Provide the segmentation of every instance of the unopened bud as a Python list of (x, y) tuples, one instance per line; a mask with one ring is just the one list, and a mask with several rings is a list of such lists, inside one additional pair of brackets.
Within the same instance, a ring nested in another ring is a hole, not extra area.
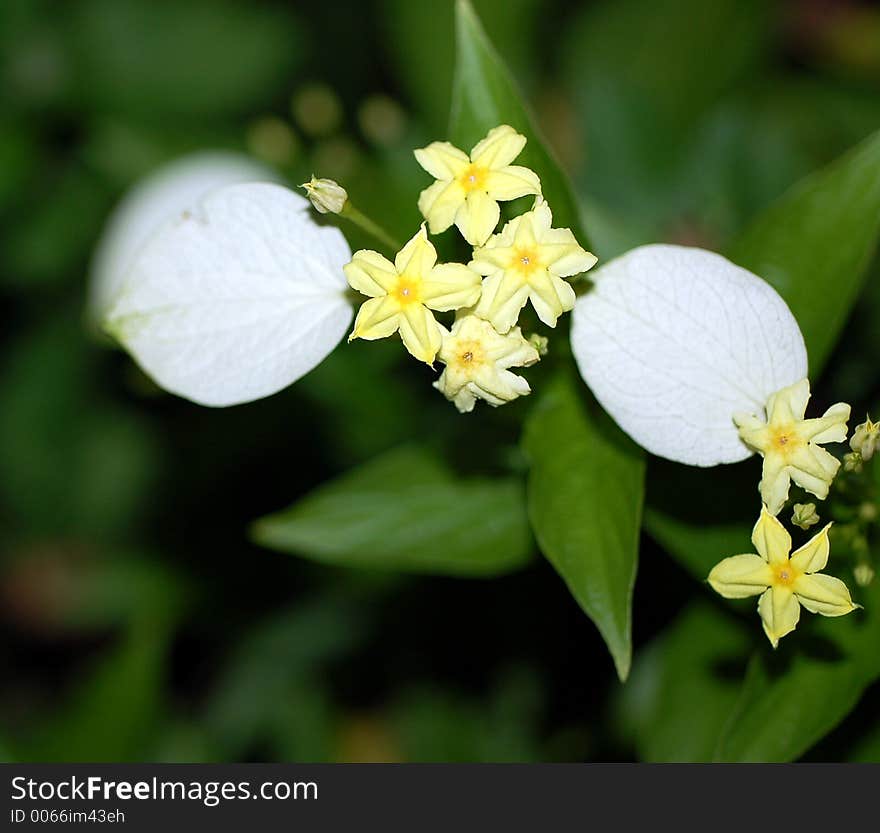
[(340, 214), (348, 198), (346, 190), (332, 179), (318, 178), (312, 176), (311, 180), (301, 185), (306, 191), (309, 199), (316, 210), (320, 213)]
[(875, 574), (874, 568), (869, 563), (859, 563), (853, 570), (855, 581), (860, 586), (865, 587), (871, 584), (874, 578)]
[(547, 337), (537, 334), (531, 334), (526, 341), (538, 352), (539, 356), (543, 357), (547, 354), (549, 341)]
[(853, 451), (859, 454), (862, 460), (867, 461), (871, 459), (873, 455), (880, 447), (880, 422), (875, 423), (871, 421), (870, 417), (866, 417), (866, 421), (856, 427), (850, 441), (850, 445)]
[(793, 508), (792, 523), (802, 529), (806, 530), (819, 522), (820, 518), (816, 511), (816, 507), (814, 503), (806, 504), (795, 504)]
[(857, 473), (862, 470), (862, 458), (859, 452), (854, 451), (844, 455), (843, 460), (843, 471)]

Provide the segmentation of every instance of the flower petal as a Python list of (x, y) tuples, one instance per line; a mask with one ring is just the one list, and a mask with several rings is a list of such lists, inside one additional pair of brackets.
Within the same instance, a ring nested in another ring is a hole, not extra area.
[(538, 194), (542, 191), (539, 178), (531, 169), (520, 166), (510, 165), (499, 170), (491, 170), (488, 174), (485, 181), (485, 187), (490, 197), (496, 200), (508, 201), (531, 194)]
[(529, 286), (517, 280), (514, 276), (499, 271), (483, 280), (482, 294), (475, 311), (477, 315), (491, 322), (497, 331), (502, 334), (506, 333), (515, 325), (521, 311), (529, 298)]
[(790, 457), (788, 468), (792, 480), (803, 488), (821, 499), (826, 499), (829, 488), (840, 466), (840, 461), (824, 449), (816, 445), (809, 444), (803, 447)]
[(491, 246), (492, 241), (500, 237), (500, 235), (493, 235), (485, 246), (474, 249), (473, 258), (467, 266), (482, 275), (489, 276), (499, 270), (504, 270), (509, 264), (514, 254), (512, 247), (508, 246), (495, 247)]
[(779, 456), (769, 456), (764, 458), (762, 465), (762, 477), (759, 483), (759, 490), (762, 500), (771, 515), (778, 515), (789, 496), (791, 480), (790, 469)]
[(462, 264), (450, 263), (436, 266), (422, 282), (421, 297), (424, 304), (431, 309), (439, 311), (453, 310), (472, 306), (477, 303), (481, 292), (481, 280), (479, 274)]
[[(125, 281), (135, 258), (140, 250), (163, 225), (187, 210), (195, 210), (206, 195), (220, 187), (248, 182), (275, 182), (278, 178), (276, 174), (247, 156), (225, 152), (198, 152), (181, 158), (161, 167), (129, 191), (110, 216), (96, 248), (91, 270), (89, 315), (98, 323), (108, 312)], [(308, 201), (291, 192), (291, 203), (300, 212), (308, 209)]]
[(480, 246), (485, 243), (496, 227), (500, 217), (500, 210), (497, 202), (489, 197), (485, 192), (476, 190), (468, 193), (465, 201), (460, 207), (456, 215), (455, 223), (467, 242), (474, 246)]
[(734, 412), (761, 413), (770, 394), (807, 376), (807, 357), (802, 335), (789, 309), (768, 283), (712, 252), (666, 244), (640, 247), (590, 273), (595, 287), (576, 301), (571, 337), (572, 348), (582, 376), (603, 406), (626, 432), (653, 454), (702, 467), (745, 459), (751, 452), (740, 439), (732, 418)]
[(479, 389), (481, 397), (491, 405), (496, 407), (511, 401), (518, 397), (527, 395), (532, 391), (526, 379), (506, 369), (501, 370), (485, 368), (479, 372), (473, 384)]
[(390, 336), (398, 329), (401, 310), (400, 304), (393, 296), (381, 296), (364, 302), (359, 311), (349, 341), (358, 338), (369, 340), (375, 340)]
[(465, 190), (457, 180), (451, 181), (437, 181), (421, 192), (418, 202), (418, 208), (428, 222), (431, 233), (436, 234), (444, 232), (453, 224), (456, 213), (464, 201), (465, 197)]
[(490, 130), (486, 137), (474, 146), (470, 155), (471, 161), (478, 166), (497, 170), (507, 166), (520, 154), (526, 143), (526, 138), (507, 125), (501, 125)]
[(269, 396), (304, 375), (330, 353), (343, 336), (352, 317), (342, 267), (350, 258), (350, 249), (338, 229), (318, 226), (303, 208), (303, 199), (284, 188), (267, 183), (227, 186), (211, 193), (199, 208), (179, 216), (154, 235), (135, 258), (125, 284), (104, 325), (163, 388), (204, 405), (225, 406)]
[(711, 570), (707, 580), (714, 590), (726, 598), (743, 598), (760, 594), (765, 591), (771, 583), (773, 576), (770, 566), (759, 556), (752, 554), (743, 554), (725, 558)]
[(427, 277), (438, 260), (436, 250), (428, 238), (424, 222), (417, 233), (408, 241), (395, 258), (394, 266), (399, 275), (407, 275), (420, 278)]
[(576, 295), (572, 286), (565, 280), (543, 270), (533, 274), (530, 279), (529, 286), (529, 297), (540, 320), (548, 326), (555, 327), (558, 318), (562, 313), (572, 309), (576, 300)]
[(590, 270), (597, 263), (597, 257), (580, 246), (569, 229), (551, 229), (541, 240), (541, 254), (551, 274), (562, 277), (570, 277)]
[(785, 423), (803, 420), (806, 408), (810, 398), (810, 387), (808, 378), (804, 378), (799, 381), (775, 392), (768, 398), (766, 410), (769, 418), (775, 422)]
[(813, 443), (822, 444), (832, 442), (844, 442), (848, 436), (847, 423), (851, 414), (850, 404), (842, 403), (837, 403), (826, 410), (821, 418), (806, 420), (800, 427), (802, 435)]
[(523, 337), (520, 328), (516, 326), (504, 338), (495, 340), (487, 351), (488, 357), (500, 367), (506, 368), (513, 367), (523, 367), (532, 365), (540, 361), (540, 355), (535, 347)]
[(421, 167), (437, 180), (451, 180), (458, 176), (468, 165), (470, 161), (465, 153), (448, 142), (434, 142), (424, 148), (414, 150), (415, 157)]
[(799, 571), (803, 573), (814, 573), (820, 571), (826, 566), (830, 551), (829, 530), (833, 524), (829, 523), (806, 543), (791, 554), (791, 563)]
[(760, 556), (771, 565), (783, 563), (788, 560), (792, 544), (790, 535), (778, 519), (762, 507), (761, 514), (753, 529), (751, 538), (752, 542)]
[(758, 610), (762, 620), (764, 630), (773, 647), (777, 647), (779, 639), (796, 629), (800, 616), (800, 605), (795, 595), (785, 587), (771, 587), (759, 598)]
[(399, 322), (401, 338), (408, 351), (416, 358), (430, 365), (433, 363), (442, 341), (442, 330), (430, 311), (421, 304), (412, 303), (403, 307)]
[(849, 591), (844, 582), (834, 577), (822, 574), (800, 575), (793, 584), (793, 590), (802, 605), (811, 612), (831, 617), (841, 616), (851, 612), (857, 607), (852, 601)]
[(343, 270), (350, 286), (358, 292), (371, 297), (379, 297), (391, 291), (396, 285), (398, 276), (397, 271), (392, 263), (380, 253), (370, 250), (360, 250), (353, 255), (351, 262), (344, 266)]

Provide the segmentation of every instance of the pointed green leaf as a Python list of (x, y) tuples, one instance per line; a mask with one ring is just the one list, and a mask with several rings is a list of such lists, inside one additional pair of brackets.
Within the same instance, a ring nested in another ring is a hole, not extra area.
[(596, 407), (587, 410), (572, 379), (561, 377), (548, 387), (526, 424), (524, 446), (532, 464), (527, 487), (529, 516), (541, 550), (564, 579), (575, 599), (598, 627), (612, 655), (621, 681), (627, 678), (631, 661), (632, 592), (637, 569), (638, 543), (644, 481), (643, 453)]
[(253, 538), (262, 545), (329, 564), (341, 566), (467, 576), (495, 575), (521, 567), (532, 551), (522, 485), (517, 478), (460, 480), (456, 478), (423, 449), (404, 447), (392, 451), (320, 487), (284, 511), (260, 519), (253, 527)]
[(880, 231), (880, 131), (832, 164), (798, 183), (752, 223), (730, 253), (731, 259), (769, 281), (787, 301), (802, 329), (808, 349), (812, 374), (819, 371), (828, 357), (860, 292)]
[[(558, 385), (536, 411), (527, 426), (525, 444), (533, 465), (528, 484), (530, 518), (542, 549), (565, 580), (574, 596), (599, 628), (611, 652), (622, 680), (628, 674), (631, 656), (631, 598), (637, 563), (638, 529), (643, 487), (643, 461), (641, 453), (603, 414), (583, 411), (575, 388), (568, 382)], [(579, 210), (569, 182), (537, 128), (533, 116), (467, 0), (458, 0), (456, 7), (457, 53), (450, 137), (467, 150), (498, 124), (510, 124), (529, 140), (517, 163), (530, 167), (541, 176), (543, 192), (554, 213), (554, 225), (571, 227), (585, 246)]]
[(467, 151), (492, 128), (501, 124), (508, 124), (527, 137), (528, 143), (515, 162), (533, 169), (541, 178), (543, 193), (554, 213), (554, 225), (571, 228), (585, 247), (588, 243), (582, 231), (579, 211), (569, 180), (562, 171), (536, 126), (535, 120), (503, 61), (494, 48), (468, 0), (456, 0), (456, 40), (457, 46), (450, 131), (452, 141)]

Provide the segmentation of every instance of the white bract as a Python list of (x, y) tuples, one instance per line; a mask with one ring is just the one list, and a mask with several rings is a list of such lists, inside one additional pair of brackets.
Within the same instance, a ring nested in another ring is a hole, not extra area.
[(706, 466), (739, 461), (753, 453), (741, 440), (732, 418), (736, 412), (763, 413), (769, 396), (807, 376), (807, 353), (797, 322), (783, 300), (768, 283), (717, 254), (699, 249), (668, 245), (640, 246), (590, 274), (596, 286), (576, 302), (571, 334), (572, 349), (582, 376), (601, 404), (628, 434), (651, 453), (686, 464)]
[(345, 296), (347, 285), (342, 269), (352, 255), (339, 229), (318, 226), (310, 216), (308, 201), (281, 186), (257, 183), (227, 186), (211, 193), (193, 210), (184, 211), (152, 237), (135, 258), (124, 285), (105, 321), (105, 326), (163, 388), (204, 405), (227, 406), (268, 396), (300, 378), (329, 354), (347, 332), (353, 310)]
[(183, 211), (194, 207), (209, 192), (223, 186), (247, 182), (274, 182), (278, 178), (271, 170), (245, 155), (226, 152), (209, 151), (190, 154), (161, 167), (133, 188), (122, 200), (109, 217), (95, 251), (91, 269), (89, 312), (93, 320), (100, 321), (106, 313), (123, 283), (137, 253), (149, 239), (163, 224)]

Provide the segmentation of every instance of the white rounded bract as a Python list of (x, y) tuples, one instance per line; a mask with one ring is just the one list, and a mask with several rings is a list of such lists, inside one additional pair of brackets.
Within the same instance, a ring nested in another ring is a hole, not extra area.
[(571, 333), (572, 349), (582, 376), (602, 406), (633, 439), (653, 454), (690, 465), (707, 466), (743, 460), (752, 453), (739, 437), (732, 415), (739, 412), (762, 414), (769, 395), (807, 376), (807, 353), (799, 326), (782, 298), (764, 280), (710, 251), (671, 245), (649, 245), (634, 249), (589, 274), (595, 286), (576, 301)]
[(320, 226), (311, 218), (308, 201), (279, 185), (252, 183), (224, 187), (210, 193), (196, 208), (182, 212), (156, 233), (135, 257), (124, 284), (105, 320), (105, 326), (161, 387), (203, 405), (224, 406), (250, 401), (275, 393), (310, 371), (334, 349), (348, 329), (353, 313), (346, 296), (347, 284), (341, 267), (351, 259), (350, 249), (339, 229)]
[(270, 169), (247, 156), (230, 152), (206, 151), (188, 155), (163, 166), (132, 188), (113, 211), (107, 221), (95, 251), (91, 267), (89, 314), (94, 321), (100, 321), (108, 310), (124, 280), (138, 251), (163, 224), (183, 211), (194, 207), (209, 192), (223, 186), (247, 182), (275, 182), (279, 178)]

